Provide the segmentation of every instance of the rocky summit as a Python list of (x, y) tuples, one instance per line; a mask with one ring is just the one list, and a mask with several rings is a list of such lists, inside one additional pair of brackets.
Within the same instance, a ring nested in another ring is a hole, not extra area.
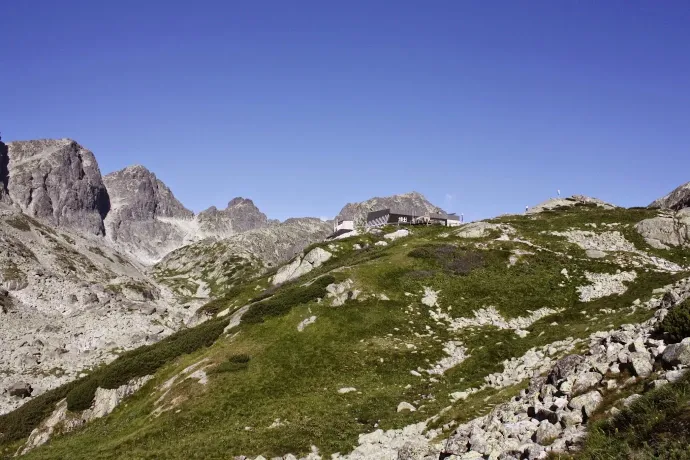
[(70, 139), (45, 140), (10, 142), (7, 146), (8, 161), (7, 166), (8, 180), (3, 179), (12, 202), (28, 215), (43, 219), (55, 226), (73, 228), (100, 235), (104, 233), (103, 220), (111, 208), (108, 193), (104, 185), (99, 168), (93, 153)]
[[(197, 214), (185, 208), (166, 185), (144, 166), (131, 166), (101, 178), (94, 155), (74, 141), (64, 140), (0, 143), (0, 458), (53, 459), (325, 459), (374, 460), (598, 458), (686, 458), (690, 435), (685, 423), (690, 417), (690, 261), (689, 210), (680, 193), (657, 201), (659, 206), (627, 209), (582, 195), (549, 200), (524, 212), (460, 225), (362, 226), (334, 237), (333, 222), (310, 217), (271, 221), (249, 198), (232, 198), (225, 209), (210, 208)], [(346, 204), (338, 216), (361, 222), (368, 211), (389, 208), (417, 214), (443, 212), (416, 192)]]

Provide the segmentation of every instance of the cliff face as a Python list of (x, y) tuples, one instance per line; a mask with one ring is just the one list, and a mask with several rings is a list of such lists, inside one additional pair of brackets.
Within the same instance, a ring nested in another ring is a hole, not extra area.
[(43, 219), (55, 226), (74, 228), (88, 233), (100, 235), (104, 234), (103, 220), (109, 211), (110, 203), (108, 193), (103, 183), (100, 171), (93, 153), (70, 139), (10, 142), (7, 146), (7, 158), (0, 157), (0, 173), (4, 187), (3, 194), (8, 194), (14, 204), (20, 207), (25, 214)]

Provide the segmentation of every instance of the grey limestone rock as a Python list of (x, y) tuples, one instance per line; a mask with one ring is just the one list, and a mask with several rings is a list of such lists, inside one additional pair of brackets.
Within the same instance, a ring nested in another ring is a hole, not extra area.
[(0, 177), (13, 203), (18, 206), (28, 215), (42, 219), (56, 226), (74, 228), (92, 234), (102, 235), (105, 231), (103, 221), (110, 209), (109, 195), (103, 182), (99, 168), (93, 153), (70, 139), (50, 140), (41, 140), (12, 142), (7, 145), (8, 149), (7, 179)]
[(663, 362), (670, 366), (679, 364), (686, 365), (690, 365), (690, 338), (685, 338), (682, 342), (674, 344), (668, 345), (663, 352), (662, 357)]

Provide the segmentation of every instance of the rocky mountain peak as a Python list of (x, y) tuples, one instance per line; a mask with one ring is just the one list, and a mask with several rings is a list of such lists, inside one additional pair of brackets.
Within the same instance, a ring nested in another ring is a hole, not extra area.
[(649, 207), (666, 209), (679, 210), (690, 206), (690, 181), (678, 187), (665, 196), (656, 200), (649, 205)]
[(115, 210), (122, 215), (132, 219), (147, 219), (159, 217), (186, 218), (190, 220), (193, 216), (193, 212), (185, 208), (175, 197), (170, 189), (149, 170), (141, 165), (133, 165), (107, 175), (103, 179), (110, 195)]
[(233, 234), (267, 226), (269, 223), (267, 216), (258, 209), (252, 200), (240, 197), (236, 197), (229, 201), (225, 210), (219, 210), (214, 206), (198, 214), (197, 218), (201, 231), (207, 234), (221, 236), (229, 236)]
[(388, 208), (404, 211), (420, 215), (428, 213), (445, 213), (442, 209), (428, 201), (425, 196), (418, 192), (412, 190), (412, 192), (384, 197), (375, 197), (359, 203), (347, 203), (341, 210), (337, 217), (340, 219), (357, 220), (365, 219), (367, 213), (376, 210)]
[(103, 220), (109, 211), (110, 207), (109, 195), (103, 183), (100, 171), (93, 153), (70, 139), (43, 139), (28, 141), (18, 141), (7, 144), (6, 173), (2, 173), (6, 189), (13, 203), (29, 215), (44, 219), (56, 226), (71, 227), (94, 234), (104, 234)]

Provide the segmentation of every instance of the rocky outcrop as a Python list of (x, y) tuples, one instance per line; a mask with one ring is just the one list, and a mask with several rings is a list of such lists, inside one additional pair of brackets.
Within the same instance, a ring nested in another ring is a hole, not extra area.
[(671, 247), (690, 246), (690, 207), (679, 210), (676, 214), (670, 215), (662, 215), (649, 219), (644, 220), (635, 225), (635, 229), (644, 237), (646, 242), (651, 246), (658, 249), (668, 249)]
[(545, 201), (535, 206), (528, 208), (527, 214), (534, 214), (565, 207), (570, 207), (588, 205), (593, 205), (608, 209), (613, 209), (615, 206), (602, 200), (595, 198), (582, 195), (574, 195), (567, 198), (553, 198)]
[(331, 253), (321, 248), (318, 247), (313, 249), (306, 254), (305, 255), (296, 257), (293, 261), (280, 268), (272, 280), (272, 285), (278, 285), (290, 280), (295, 279), (317, 268), (332, 257)]
[(690, 207), (690, 181), (688, 183), (681, 185), (665, 196), (654, 201), (648, 206), (654, 208), (669, 209), (677, 211), (683, 208)]
[(357, 203), (347, 203), (341, 210), (337, 217), (339, 219), (353, 220), (357, 222), (365, 220), (367, 213), (369, 212), (388, 208), (398, 210), (403, 210), (412, 214), (419, 215), (424, 215), (430, 213), (437, 213), (446, 214), (443, 210), (430, 202), (421, 194), (417, 192), (412, 192), (404, 194), (396, 195), (386, 197), (375, 197), (365, 201)]
[(219, 211), (216, 207), (212, 207), (198, 214), (197, 218), (201, 232), (208, 235), (227, 236), (267, 226), (269, 223), (268, 217), (256, 207), (252, 200), (238, 197), (231, 200), (225, 209)]
[(28, 215), (42, 219), (55, 226), (74, 228), (92, 234), (102, 235), (104, 231), (103, 220), (110, 210), (110, 200), (93, 153), (70, 139), (55, 140), (18, 141), (7, 144), (9, 161), (7, 165), (8, 177), (6, 188), (13, 203), (18, 206)]

